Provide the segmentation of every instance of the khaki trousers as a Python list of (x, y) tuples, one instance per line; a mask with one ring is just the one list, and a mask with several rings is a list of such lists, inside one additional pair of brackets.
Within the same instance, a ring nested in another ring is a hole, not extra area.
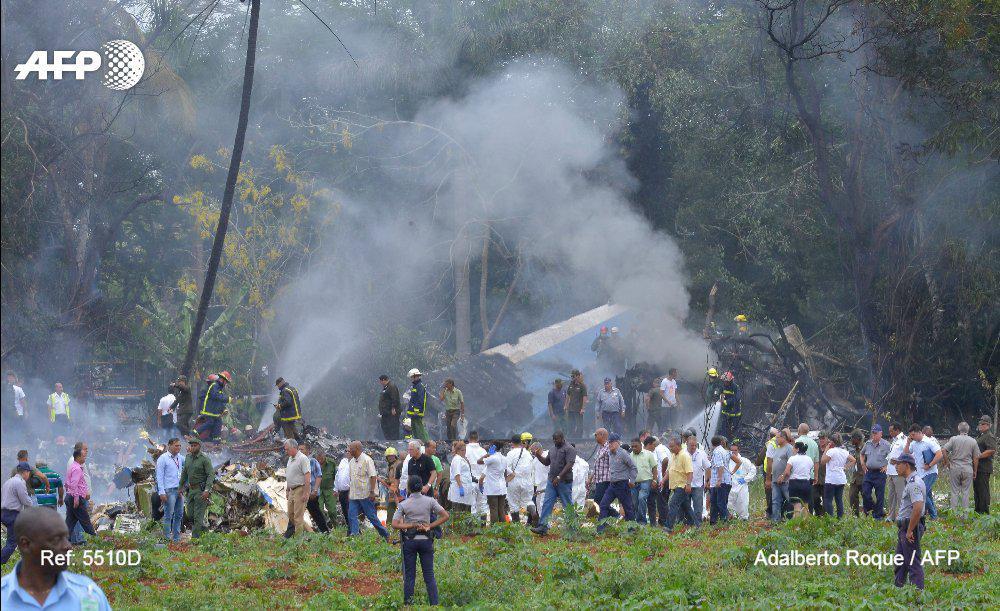
[(952, 509), (962, 508), (968, 510), (970, 506), (970, 494), (973, 478), (973, 472), (970, 470), (965, 470), (949, 469), (949, 478), (951, 487), (950, 498), (950, 504)]
[(305, 485), (301, 485), (296, 488), (289, 491), (287, 500), (289, 525), (293, 525), (296, 533), (305, 533), (304, 514), (309, 496), (310, 487)]

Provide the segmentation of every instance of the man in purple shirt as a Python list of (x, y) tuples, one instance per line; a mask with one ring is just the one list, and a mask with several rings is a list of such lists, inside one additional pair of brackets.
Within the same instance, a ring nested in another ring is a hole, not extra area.
[(87, 503), (85, 501), (90, 497), (90, 492), (82, 466), (85, 460), (85, 455), (82, 448), (75, 448), (73, 454), (73, 463), (71, 463), (65, 486), (66, 492), (65, 501), (67, 513), (65, 522), (70, 533), (78, 522), (84, 532), (92, 536), (96, 536), (96, 532), (91, 522)]

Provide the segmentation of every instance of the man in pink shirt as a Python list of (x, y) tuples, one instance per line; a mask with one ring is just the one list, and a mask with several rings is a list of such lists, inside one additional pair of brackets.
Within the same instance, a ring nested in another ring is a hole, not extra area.
[(71, 533), (78, 522), (85, 533), (96, 537), (96, 532), (91, 522), (86, 501), (90, 497), (90, 492), (82, 465), (86, 459), (82, 448), (75, 448), (73, 454), (73, 461), (70, 465), (65, 484), (66, 524)]

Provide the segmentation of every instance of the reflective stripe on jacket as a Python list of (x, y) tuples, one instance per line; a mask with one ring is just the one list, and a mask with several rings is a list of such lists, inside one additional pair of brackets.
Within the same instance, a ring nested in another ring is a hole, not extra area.
[(210, 384), (204, 393), (201, 398), (201, 415), (215, 417), (220, 417), (229, 402), (229, 397), (225, 392), (221, 383), (217, 380)]
[(410, 416), (423, 417), (425, 413), (427, 401), (427, 392), (421, 380), (414, 382), (410, 390), (410, 402), (406, 413)]
[(58, 396), (64, 400), (66, 418), (70, 418), (70, 396), (64, 392), (60, 394), (54, 393), (50, 394), (47, 401), (49, 408), (50, 422), (55, 422), (55, 418), (56, 412), (55, 413), (54, 402)]
[(280, 420), (287, 422), (301, 419), (301, 414), (299, 396), (298, 390), (286, 383), (280, 390), (278, 405), (280, 412)]

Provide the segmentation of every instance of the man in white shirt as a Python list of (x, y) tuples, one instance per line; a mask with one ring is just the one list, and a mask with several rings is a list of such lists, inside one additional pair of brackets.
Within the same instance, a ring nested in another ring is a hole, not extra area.
[(177, 413), (171, 409), (176, 400), (175, 395), (169, 393), (160, 399), (157, 408), (157, 424), (159, 428), (164, 431), (165, 436), (169, 439), (173, 434), (177, 421)]
[(507, 484), (507, 500), (512, 521), (519, 522), (521, 509), (527, 511), (532, 501), (534, 489), (534, 458), (528, 449), (523, 446), (520, 435), (516, 434), (511, 439), (511, 448), (506, 455), (507, 471), (512, 474), (512, 478)]
[(885, 520), (893, 523), (897, 517), (898, 508), (905, 489), (906, 478), (898, 474), (896, 467), (896, 462), (903, 451), (907, 438), (902, 430), (902, 426), (898, 423), (890, 423), (889, 432), (890, 451), (887, 457), (886, 473), (887, 477), (887, 489), (886, 496), (887, 510)]
[(50, 422), (54, 424), (56, 429), (61, 430), (63, 435), (68, 431), (70, 420), (70, 398), (68, 394), (64, 392), (62, 383), (56, 382), (54, 390), (56, 391), (49, 395), (47, 402), (49, 409)]
[(589, 472), (589, 464), (581, 457), (577, 454), (572, 470), (573, 476), (572, 499), (575, 507), (584, 508), (586, 507), (587, 488), (586, 483)]
[(338, 500), (345, 522), (345, 526), (349, 528), (347, 521), (349, 507), (350, 475), (350, 456), (349, 452), (345, 452), (345, 454), (337, 465), (334, 478), (334, 488), (338, 496)]
[(167, 444), (167, 451), (160, 455), (156, 462), (155, 469), (157, 490), (163, 511), (163, 527), (165, 538), (179, 543), (181, 526), (183, 519), (183, 497), (179, 490), (179, 484), (184, 458), (180, 454), (181, 444), (179, 438), (171, 438)]
[(692, 461), (693, 475), (691, 485), (691, 500), (695, 526), (700, 526), (706, 510), (705, 489), (707, 474), (712, 465), (706, 453), (698, 444), (697, 437), (692, 435), (687, 438), (687, 449)]
[[(643, 443), (655, 454), (658, 470), (657, 479), (659, 486), (655, 494), (651, 491), (650, 498), (651, 502), (655, 497), (657, 524), (663, 527), (667, 525), (668, 505), (670, 492), (667, 475), (672, 455), (666, 445), (653, 436), (651, 443), (646, 443), (649, 438)], [(653, 520), (654, 512), (648, 506), (650, 516), (649, 521), (650, 525), (655, 525)]]
[(678, 427), (680, 408), (677, 391), (677, 368), (671, 368), (668, 372), (667, 376), (663, 378), (660, 384), (660, 388), (663, 399), (663, 408), (665, 411), (667, 427), (674, 428)]
[(548, 474), (548, 467), (539, 460), (538, 456), (544, 457), (548, 457), (548, 451), (543, 449), (539, 443), (535, 442), (529, 446), (529, 452), (539, 452), (532, 461), (534, 490), (532, 498), (532, 503), (528, 510), (529, 516), (529, 524), (536, 527), (538, 516), (538, 511), (541, 506), (545, 492)]
[(933, 486), (937, 479), (939, 472), (938, 465), (943, 458), (943, 453), (940, 445), (934, 437), (930, 426), (921, 427), (914, 423), (909, 430), (909, 436), (903, 451), (912, 455), (916, 464), (914, 472), (917, 476), (922, 478), (926, 489), (926, 513), (929, 518), (936, 519), (938, 515), (934, 501), (932, 491)]
[(26, 403), (26, 396), (22, 387), (17, 384), (17, 378), (15, 372), (8, 372), (6, 375), (6, 380), (11, 389), (11, 394), (15, 410), (17, 417), (23, 418), (25, 415)]
[(472, 514), (485, 517), (488, 513), (488, 506), (486, 496), (482, 493), (481, 488), (484, 473), (486, 468), (483, 464), (479, 463), (479, 459), (486, 456), (486, 450), (480, 446), (478, 442), (479, 438), (477, 431), (471, 431), (468, 436), (469, 441), (466, 445), (466, 457), (471, 464), (472, 476), (478, 483), (466, 489), (472, 494)]
[(298, 443), (295, 439), (289, 438), (284, 441), (284, 448), (288, 458), (285, 469), (288, 524), (284, 537), (289, 538), (297, 532), (301, 534), (305, 532), (304, 514), (306, 510), (311, 487), (311, 466), (309, 458), (299, 450)]
[(350, 456), (350, 476), (348, 518), (349, 534), (356, 535), (360, 534), (359, 514), (363, 513), (378, 533), (387, 542), (389, 538), (388, 532), (378, 519), (375, 503), (378, 491), (377, 472), (373, 461), (370, 456), (364, 453), (361, 442), (355, 440), (350, 443), (348, 449)]

